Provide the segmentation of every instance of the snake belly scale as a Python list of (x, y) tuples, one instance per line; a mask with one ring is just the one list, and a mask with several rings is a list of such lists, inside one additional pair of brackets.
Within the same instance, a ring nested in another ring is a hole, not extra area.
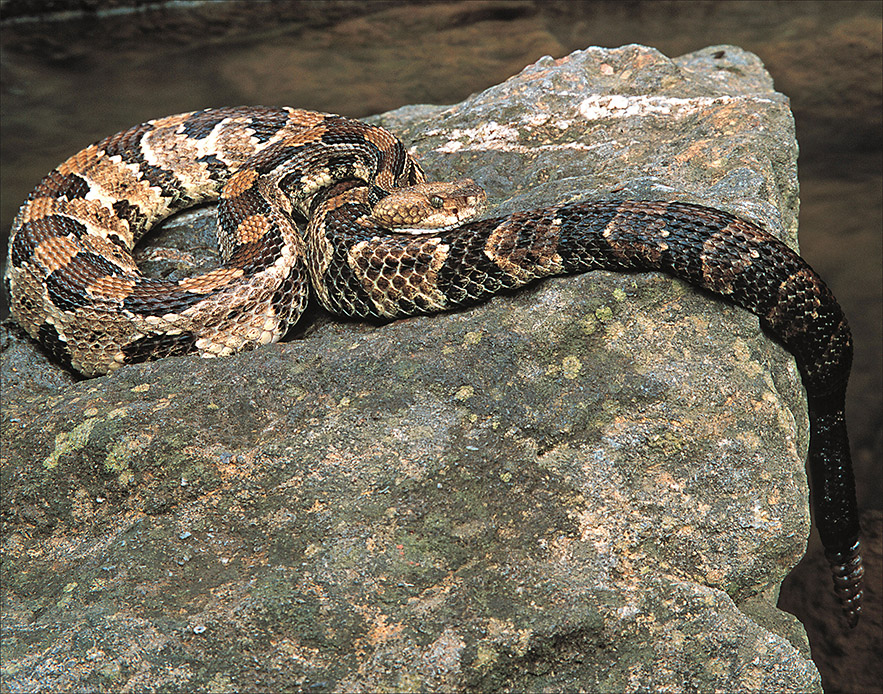
[[(186, 113), (146, 122), (86, 147), (43, 178), (21, 208), (12, 228), (5, 280), (14, 319), (60, 363), (87, 376), (103, 375), (125, 364), (189, 353), (220, 357), (279, 340), (299, 318), (311, 293), (328, 310), (339, 315), (389, 319), (465, 306), (544, 277), (605, 269), (615, 271), (663, 271), (755, 313), (768, 333), (794, 355), (807, 392), (810, 423), (809, 465), (814, 515), (832, 568), (835, 589), (850, 626), (857, 623), (861, 610), (863, 574), (853, 476), (844, 415), (845, 390), (852, 359), (851, 335), (841, 308), (821, 279), (794, 251), (763, 229), (728, 213), (688, 203), (620, 200), (565, 205), (517, 213), (504, 218), (469, 221), (484, 204), (484, 192), (471, 181), (431, 184), (397, 138), (381, 128), (343, 117), (287, 108), (239, 107)], [(189, 206), (218, 199), (218, 242), (223, 264), (215, 271), (175, 281), (144, 277), (130, 255), (137, 241), (162, 219)]]

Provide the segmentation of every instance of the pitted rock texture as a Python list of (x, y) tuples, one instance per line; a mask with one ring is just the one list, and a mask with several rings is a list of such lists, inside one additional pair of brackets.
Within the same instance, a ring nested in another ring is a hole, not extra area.
[[(322, 319), (290, 341), (228, 359), (177, 358), (131, 367), (89, 382), (50, 377), (29, 344), (10, 334), (3, 356), (3, 686), (9, 690), (377, 691), (708, 690), (821, 691), (800, 625), (774, 608), (778, 583), (803, 553), (809, 526), (805, 469), (807, 424), (800, 379), (790, 357), (761, 333), (755, 317), (658, 274), (622, 275), (601, 272), (548, 281), (468, 310), (380, 325)], [(436, 180), (469, 175), (487, 188), (494, 215), (560, 202), (615, 196), (688, 200), (724, 209), (760, 223), (793, 244), (797, 226), (796, 146), (787, 98), (777, 93), (756, 56), (722, 45), (672, 60), (647, 47), (579, 51), (561, 60), (543, 59), (504, 83), (451, 107), (412, 106), (376, 118), (407, 141)], [(169, 238), (160, 234), (148, 256), (171, 261), (159, 274), (199, 265), (191, 254), (162, 248)], [(31, 389), (28, 370), (43, 374)]]

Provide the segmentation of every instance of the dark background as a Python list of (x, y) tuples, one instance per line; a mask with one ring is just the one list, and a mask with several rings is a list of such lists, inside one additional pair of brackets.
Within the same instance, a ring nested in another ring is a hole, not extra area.
[[(288, 105), (361, 117), (413, 103), (453, 103), (508, 77), (545, 54), (559, 57), (586, 47), (643, 43), (674, 57), (713, 44), (735, 44), (759, 54), (780, 90), (791, 98), (800, 147), (799, 170), (801, 187), (800, 250), (831, 286), (851, 320), (857, 353), (847, 405), (871, 585), (879, 585), (883, 494), (883, 417), (881, 413), (883, 332), (881, 238), (883, 234), (883, 2), (666, 1), (479, 0), (460, 2), (413, 2), (390, 0), (294, 0), (283, 2), (142, 2), (138, 0), (0, 0), (0, 221), (4, 263), (6, 235), (18, 206), (41, 177), (73, 152), (110, 133), (151, 118), (204, 107), (243, 104)], [(846, 634), (830, 604), (827, 569), (814, 536), (807, 556), (784, 583), (780, 605), (804, 620), (827, 693), (882, 691), (880, 589), (870, 591), (862, 626)], [(3, 296), (0, 317), (9, 313)]]

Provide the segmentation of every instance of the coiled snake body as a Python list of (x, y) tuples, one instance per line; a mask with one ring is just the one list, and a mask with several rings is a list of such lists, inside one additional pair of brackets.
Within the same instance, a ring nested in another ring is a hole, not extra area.
[[(786, 245), (757, 226), (720, 211), (680, 202), (616, 201), (564, 205), (480, 221), (467, 221), (484, 203), (484, 193), (470, 181), (431, 185), (400, 142), (386, 130), (342, 117), (284, 108), (245, 107), (199, 111), (150, 121), (100, 141), (68, 159), (40, 182), (19, 211), (12, 230), (6, 278), (13, 317), (58, 360), (87, 376), (103, 374), (124, 364), (191, 352), (209, 356), (226, 355), (278, 340), (304, 309), (311, 291), (329, 311), (348, 316), (390, 318), (441, 311), (470, 304), (542, 277), (604, 269), (616, 271), (661, 270), (752, 311), (796, 359), (807, 392), (811, 434), (809, 457), (815, 516), (833, 572), (835, 587), (850, 625), (857, 623), (861, 609), (862, 574), (855, 493), (844, 415), (844, 400), (852, 353), (851, 336), (839, 304), (813, 270)], [(157, 221), (188, 206), (219, 198), (218, 236), (223, 266), (200, 276), (174, 281), (143, 277), (130, 255), (135, 244)], [(306, 232), (298, 232), (297, 219), (307, 220)]]

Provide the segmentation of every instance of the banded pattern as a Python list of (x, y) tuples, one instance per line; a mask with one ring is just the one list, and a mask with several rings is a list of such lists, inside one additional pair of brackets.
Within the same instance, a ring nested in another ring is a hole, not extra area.
[[(850, 625), (856, 625), (861, 609), (863, 575), (853, 477), (844, 416), (845, 391), (852, 358), (851, 335), (839, 304), (815, 272), (790, 248), (760, 228), (724, 212), (682, 202), (612, 201), (568, 205), (514, 214), (504, 218), (466, 222), (484, 203), (484, 193), (470, 181), (431, 185), (397, 139), (383, 129), (332, 115), (295, 110), (244, 107), (187, 113), (144, 123), (82, 150), (45, 177), (23, 205), (13, 227), (6, 278), (14, 318), (58, 360), (90, 377), (129, 363), (196, 351), (206, 357), (230, 354), (278, 340), (301, 315), (311, 291), (329, 311), (342, 315), (388, 319), (464, 306), (544, 277), (603, 269), (618, 271), (663, 271), (758, 314), (764, 328), (795, 356), (807, 392), (811, 433), (809, 460), (815, 516), (832, 569), (836, 590)], [(144, 233), (162, 218), (191, 205), (216, 198), (219, 203), (218, 241), (224, 265), (203, 275), (172, 282), (143, 277), (132, 259), (131, 250)]]

